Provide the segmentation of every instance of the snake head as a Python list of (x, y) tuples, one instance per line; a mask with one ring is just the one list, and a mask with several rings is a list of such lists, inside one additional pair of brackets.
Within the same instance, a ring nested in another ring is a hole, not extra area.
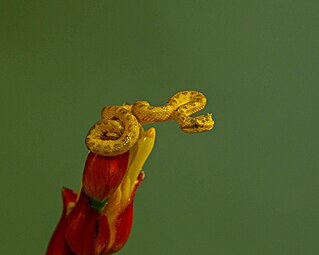
[(187, 133), (194, 133), (203, 132), (211, 130), (214, 126), (214, 121), (212, 118), (212, 114), (205, 114), (207, 115), (196, 116), (198, 117), (188, 119), (180, 126), (182, 131), (186, 132)]

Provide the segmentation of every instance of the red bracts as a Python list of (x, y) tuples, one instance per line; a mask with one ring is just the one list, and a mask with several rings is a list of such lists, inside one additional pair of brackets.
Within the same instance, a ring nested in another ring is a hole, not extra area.
[(133, 204), (135, 193), (144, 176), (144, 172), (141, 171), (142, 167), (150, 153), (153, 147), (155, 139), (155, 129), (150, 129), (142, 134), (137, 142), (131, 150), (120, 155), (111, 157), (103, 156), (90, 152), (87, 158), (83, 174), (81, 191), (77, 194), (71, 190), (66, 188), (62, 189), (63, 205), (63, 211), (59, 222), (51, 238), (46, 255), (105, 255), (114, 253), (123, 247), (128, 239), (131, 230), (133, 217)]

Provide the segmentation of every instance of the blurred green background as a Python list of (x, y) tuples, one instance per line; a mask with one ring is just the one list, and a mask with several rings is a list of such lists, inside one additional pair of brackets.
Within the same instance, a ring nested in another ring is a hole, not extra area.
[(61, 201), (60, 190), (63, 185), (78, 190), (87, 153), (84, 141), (87, 131), (100, 117), (100, 111), (103, 106), (146, 100), (155, 105), (162, 105), (177, 91), (192, 89), (203, 92), (209, 100), (203, 113), (212, 112), (217, 125), (212, 132), (193, 135), (182, 134), (175, 122), (154, 124), (157, 129), (156, 146), (144, 168), (147, 176), (136, 195), (134, 224), (128, 244), (117, 254), (124, 255), (144, 254), (161, 255), (173, 254), (264, 255), (312, 255), (319, 254), (319, 187), (318, 158), (319, 6), (318, 1), (271, 0), (267, 1), (179, 1), (175, 0), (95, 1), (1, 1), (0, 12), (1, 158), (0, 254), (44, 254), (49, 240), (61, 214)]

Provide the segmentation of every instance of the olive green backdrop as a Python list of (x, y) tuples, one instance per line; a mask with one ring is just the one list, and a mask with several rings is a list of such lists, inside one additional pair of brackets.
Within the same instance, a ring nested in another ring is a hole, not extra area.
[(203, 92), (209, 100), (203, 113), (212, 112), (217, 124), (212, 132), (192, 135), (182, 133), (175, 122), (155, 124), (157, 131), (156, 145), (145, 167), (146, 177), (136, 196), (134, 224), (128, 244), (117, 254), (126, 255), (142, 254), (163, 255), (171, 254), (266, 255), (319, 255), (319, 221), (318, 126), (319, 38), (318, 1), (271, 0), (267, 1), (179, 1), (175, 0), (95, 1), (61, 1), (1, 1), (0, 14), (1, 157), (0, 254), (13, 255), (28, 254), (32, 255), (43, 254), (61, 213), (61, 201), (60, 190), (63, 185), (78, 190), (87, 153), (84, 141), (87, 131), (100, 117), (100, 111), (103, 106), (146, 100), (155, 105), (161, 105), (177, 91), (193, 89)]

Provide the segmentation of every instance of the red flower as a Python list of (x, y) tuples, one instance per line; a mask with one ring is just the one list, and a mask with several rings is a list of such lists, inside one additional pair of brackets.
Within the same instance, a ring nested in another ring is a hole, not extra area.
[(89, 153), (86, 163), (83, 175), (83, 186), (76, 202), (76, 194), (67, 189), (63, 189), (63, 212), (59, 223), (50, 241), (46, 255), (106, 255), (114, 253), (124, 246), (129, 236), (131, 230), (133, 217), (133, 204), (135, 193), (144, 176), (144, 172), (141, 171), (143, 166), (153, 147), (155, 139), (155, 129), (152, 128), (147, 131), (142, 133), (136, 144), (131, 148), (129, 152), (116, 156), (110, 157), (101, 156), (93, 153)]

